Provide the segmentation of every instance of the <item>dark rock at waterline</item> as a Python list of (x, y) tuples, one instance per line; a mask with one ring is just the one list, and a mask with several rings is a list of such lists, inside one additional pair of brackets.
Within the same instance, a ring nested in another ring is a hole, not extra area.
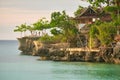
[(89, 62), (93, 62), (96, 61), (95, 58), (97, 53), (95, 52), (87, 52), (85, 57), (85, 61)]
[(85, 61), (85, 57), (86, 53), (85, 52), (81, 52), (75, 51), (76, 52), (72, 52), (72, 55), (71, 53), (69, 58), (71, 58), (68, 60), (73, 61)]
[(65, 56), (65, 52), (57, 49), (54, 49), (49, 51), (50, 56), (57, 56), (64, 57)]
[(40, 39), (37, 37), (36, 38), (34, 37), (35, 38), (29, 37), (25, 37), (21, 38), (18, 38), (19, 44), (19, 50), (23, 51), (20, 53), (27, 55), (35, 55), (36, 57), (36, 55), (41, 57), (41, 59), (46, 60), (44, 59), (50, 60), (48, 59), (53, 60), (66, 60), (65, 55), (66, 55), (65, 52), (60, 50), (60, 48), (66, 48), (70, 45), (67, 43), (60, 43), (54, 44), (42, 43), (36, 40)]
[(119, 65), (120, 61), (120, 44), (118, 44), (114, 47), (113, 51), (113, 55), (112, 55), (114, 63), (118, 63)]
[(102, 55), (100, 55), (105, 62), (108, 63), (113, 63), (120, 64), (120, 45), (116, 44), (117, 45), (113, 48), (102, 48), (100, 54)]
[(39, 48), (37, 52), (39, 53), (36, 53), (40, 56), (48, 56), (49, 54), (49, 49), (45, 48), (40, 48), (40, 50)]
[(65, 51), (62, 51), (58, 49), (54, 49), (49, 52), (50, 56), (50, 59), (56, 61), (63, 61), (67, 60), (66, 54), (67, 55)]

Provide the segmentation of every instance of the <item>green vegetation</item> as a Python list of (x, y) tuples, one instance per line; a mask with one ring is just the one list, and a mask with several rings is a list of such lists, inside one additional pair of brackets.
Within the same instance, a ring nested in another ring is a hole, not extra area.
[[(42, 32), (42, 36), (43, 35), (47, 33), (43, 31), (50, 28), (50, 24), (49, 24), (48, 20), (45, 19), (47, 18), (43, 18), (37, 21), (38, 22), (33, 23), (33, 25), (35, 32), (36, 33), (39, 34), (40, 37), (40, 32)], [(37, 33), (37, 32), (38, 32), (39, 33)]]
[(53, 43), (53, 37), (46, 34), (47, 35), (45, 35), (38, 39), (42, 42), (45, 43)]
[[(24, 32), (29, 31), (30, 32), (32, 36), (34, 36), (38, 34), (39, 34), (40, 37), (40, 32), (42, 32), (42, 34), (45, 29), (49, 29), (50, 27), (49, 28), (50, 25), (48, 21), (44, 18), (41, 19), (31, 25), (21, 24), (20, 26), (16, 26), (16, 29), (14, 29), (14, 32), (21, 32), (22, 35), (22, 32), (26, 33)], [(25, 34), (24, 36), (26, 36)], [(21, 35), (21, 37), (22, 37), (22, 36)]]
[(71, 19), (70, 18), (66, 13), (65, 11), (62, 11), (62, 13), (58, 12), (53, 12), (51, 15), (51, 25), (52, 27), (56, 27), (60, 29), (60, 31), (54, 29), (50, 32), (55, 33), (52, 35), (56, 36), (55, 32), (56, 33), (57, 33), (58, 36), (58, 33), (63, 36), (62, 39), (63, 41), (68, 42), (72, 41), (77, 34), (77, 32), (78, 32), (76, 27), (74, 26), (76, 25), (74, 21)]
[[(102, 47), (103, 46), (107, 46), (111, 44), (112, 41), (113, 43), (114, 37), (116, 34), (117, 30), (113, 23), (109, 23), (105, 22), (100, 24), (95, 25), (97, 24), (92, 25), (90, 32), (90, 39), (91, 41), (89, 42), (94, 42), (92, 40), (98, 39), (100, 42)], [(91, 47), (94, 47), (94, 44), (90, 43)]]
[(62, 31), (55, 28), (54, 27), (51, 31), (51, 35), (52, 34), (55, 36), (62, 34)]
[[(40, 36), (40, 38), (39, 40), (43, 42), (68, 42), (72, 41), (77, 34), (78, 31), (77, 30), (75, 26), (76, 25), (74, 21), (71, 19), (70, 18), (66, 13), (67, 12), (64, 11), (60, 12), (53, 12), (51, 15), (51, 20), (50, 22), (48, 21), (44, 18), (41, 19), (31, 25), (21, 24), (19, 27), (18, 25), (14, 31), (17, 32), (22, 32), (20, 33), (28, 31), (30, 32), (32, 36), (36, 36), (37, 35)], [(47, 34), (46, 31), (47, 29), (51, 29), (51, 30), (50, 33), (51, 31), (52, 36)], [(40, 33), (42, 33), (41, 37), (40, 35)]]
[(21, 38), (22, 36), (22, 32), (24, 32), (24, 36), (26, 31), (27, 31), (28, 27), (26, 24), (21, 24), (20, 26), (16, 26), (16, 29), (14, 29), (14, 32), (21, 32)]
[(96, 0), (92, 1), (94, 0), (89, 0), (90, 3), (97, 7), (102, 7), (101, 4), (107, 4), (107, 6), (103, 7), (103, 10), (107, 13), (111, 14), (112, 20), (111, 22), (97, 22), (91, 26), (90, 35), (90, 47), (94, 47), (94, 43), (93, 42), (92, 44), (93, 40), (98, 39), (100, 41), (101, 45), (107, 46), (111, 44), (109, 43), (112, 43), (114, 39), (114, 37), (115, 35), (120, 33), (120, 14), (119, 16), (120, 12), (120, 0)]
[(75, 16), (79, 16), (82, 12), (82, 10), (85, 8), (81, 6), (78, 7), (78, 8), (74, 13)]

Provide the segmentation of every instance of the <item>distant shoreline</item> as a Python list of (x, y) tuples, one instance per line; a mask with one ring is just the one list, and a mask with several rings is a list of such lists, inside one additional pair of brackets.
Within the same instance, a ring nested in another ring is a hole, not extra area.
[(1, 41), (18, 41), (16, 40), (9, 40), (5, 39), (7, 40), (0, 40)]

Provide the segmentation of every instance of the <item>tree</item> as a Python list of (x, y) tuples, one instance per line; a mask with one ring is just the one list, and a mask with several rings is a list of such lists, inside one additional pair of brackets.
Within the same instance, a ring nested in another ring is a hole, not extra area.
[(24, 36), (26, 36), (25, 32), (27, 31), (27, 27), (26, 23), (22, 24), (21, 23), (21, 27), (24, 33)]
[(54, 27), (51, 31), (52, 34), (56, 36), (63, 33), (62, 32), (62, 31), (55, 28)]
[(112, 2), (114, 0), (87, 0), (88, 2), (94, 6), (95, 6), (99, 7), (97, 6), (102, 7), (102, 4), (107, 4), (108, 7)]
[(44, 18), (43, 18), (39, 20), (33, 24), (33, 27), (35, 28), (33, 28), (36, 32), (38, 30), (40, 34), (41, 30), (43, 33), (43, 30), (50, 28), (49, 22)]
[(21, 32), (21, 38), (22, 36), (22, 32), (24, 32), (24, 37), (25, 35), (26, 30), (27, 32), (27, 27), (26, 23), (24, 24), (19, 25), (21, 26), (16, 26), (16, 29), (14, 29), (14, 32)]
[(78, 8), (74, 13), (75, 16), (79, 16), (81, 13), (83, 9), (82, 5), (81, 7), (80, 5)]
[[(114, 37), (116, 34), (117, 29), (115, 27), (113, 23), (112, 22), (110, 23), (103, 23), (96, 25), (95, 23), (95, 25), (91, 27), (90, 34), (90, 41), (91, 39), (90, 43), (93, 39), (97, 39), (96, 38), (100, 41), (101, 45), (106, 46), (107, 46), (112, 42)], [(93, 43), (89, 44), (92, 45), (92, 44)]]
[(27, 28), (28, 32), (29, 30), (32, 36), (33, 34), (34, 28), (32, 26), (28, 25)]
[[(51, 24), (50, 22), (52, 28), (53, 27), (57, 27), (61, 29), (62, 31), (63, 38), (67, 40), (65, 41), (71, 41), (73, 38), (73, 36), (74, 38), (77, 33), (77, 30), (75, 26), (75, 22), (72, 20), (70, 18), (66, 13), (67, 12), (63, 11), (61, 12), (53, 12), (51, 15)], [(60, 34), (61, 34), (61, 33), (60, 32)]]
[(97, 28), (99, 32), (99, 35), (98, 33), (97, 37), (101, 42), (102, 45), (109, 45), (113, 40), (115, 33), (116, 35), (116, 30), (112, 23), (106, 23), (102, 24), (98, 27)]
[(16, 29), (14, 29), (14, 32), (21, 32), (21, 36), (22, 38), (22, 33), (23, 31), (21, 27), (20, 26), (16, 26)]
[[(105, 8), (107, 12), (109, 12), (112, 13), (115, 18), (117, 16), (117, 23), (119, 20), (120, 19), (120, 0), (86, 0), (91, 3), (93, 6), (97, 6), (98, 7), (98, 6), (101, 6), (101, 4), (107, 4), (107, 6)], [(116, 14), (117, 14), (117, 15)], [(115, 16), (116, 15), (116, 16)], [(115, 20), (115, 19), (114, 20)]]
[(112, 16), (112, 17), (114, 24), (118, 30), (117, 33), (120, 34), (120, 0), (113, 0), (112, 5), (108, 6), (105, 7), (105, 11), (110, 13)]

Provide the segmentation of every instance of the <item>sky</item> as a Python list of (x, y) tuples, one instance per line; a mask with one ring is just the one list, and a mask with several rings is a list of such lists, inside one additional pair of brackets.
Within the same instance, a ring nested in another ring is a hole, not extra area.
[(13, 31), (15, 27), (16, 26), (24, 23), (31, 24), (35, 22), (39, 19), (43, 17), (45, 17), (49, 20), (50, 20), (50, 16), (52, 12), (58, 11), (62, 11), (65, 10), (68, 15), (72, 17), (74, 17), (74, 14), (73, 14), (77, 9), (79, 5), (85, 7), (89, 6), (89, 3), (79, 0), (0, 0), (0, 40), (16, 40), (16, 38), (20, 36), (20, 33), (16, 32)]

